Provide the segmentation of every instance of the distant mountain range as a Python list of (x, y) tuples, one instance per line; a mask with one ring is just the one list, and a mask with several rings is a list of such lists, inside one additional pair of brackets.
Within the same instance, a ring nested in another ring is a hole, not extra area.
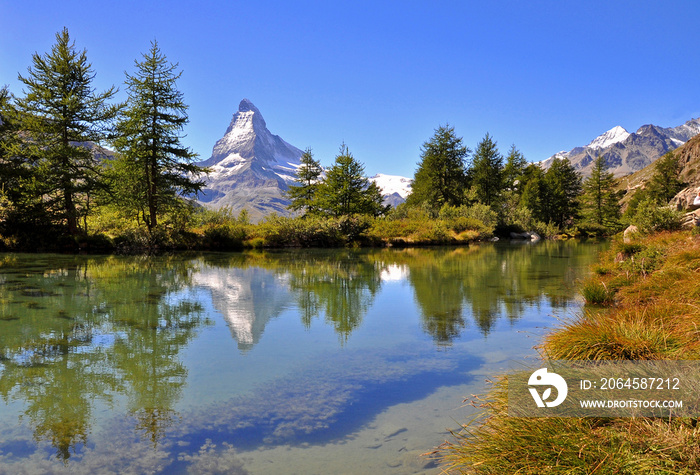
[(671, 128), (665, 128), (653, 125), (645, 125), (641, 127), (634, 133), (627, 132), (623, 127), (617, 126), (594, 139), (588, 145), (556, 153), (539, 164), (547, 169), (555, 158), (568, 158), (572, 165), (585, 176), (589, 176), (594, 159), (600, 155), (605, 157), (610, 171), (617, 177), (627, 175), (642, 169), (669, 151), (677, 148), (696, 135), (700, 133), (700, 119), (693, 119), (681, 125)]
[[(210, 167), (212, 171), (207, 180), (206, 186), (198, 201), (209, 208), (217, 209), (227, 206), (236, 214), (247, 208), (252, 222), (257, 222), (263, 217), (274, 212), (281, 215), (289, 215), (287, 208), (290, 202), (284, 194), (293, 183), (303, 152), (269, 131), (260, 111), (247, 99), (243, 99), (223, 137), (215, 144), (210, 158), (197, 164)], [(398, 176), (379, 174), (371, 178), (383, 191), (385, 202), (394, 206), (404, 201), (410, 191), (410, 179)]]

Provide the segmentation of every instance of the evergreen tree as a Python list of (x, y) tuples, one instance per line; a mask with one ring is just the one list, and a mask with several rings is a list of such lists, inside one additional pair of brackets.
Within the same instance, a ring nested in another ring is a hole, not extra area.
[(566, 157), (565, 159), (555, 159), (547, 171), (544, 176), (544, 195), (541, 200), (543, 205), (544, 216), (546, 222), (551, 222), (562, 228), (570, 221), (578, 216), (579, 206), (579, 202), (578, 198), (582, 190), (581, 176), (574, 168)]
[(510, 149), (508, 154), (506, 157), (506, 163), (503, 172), (503, 184), (505, 188), (519, 192), (522, 192), (522, 177), (528, 164), (523, 154), (513, 144)]
[(301, 158), (301, 164), (297, 171), (297, 178), (294, 185), (287, 190), (287, 196), (292, 201), (288, 208), (296, 211), (303, 210), (307, 213), (313, 213), (317, 210), (314, 202), (320, 182), (320, 177), (323, 171), (319, 162), (314, 159), (310, 148), (307, 148)]
[(315, 204), (320, 211), (335, 217), (345, 216), (355, 214), (365, 214), (373, 216), (378, 216), (387, 212), (389, 207), (382, 205), (383, 198), (379, 187), (364, 176), (364, 166), (353, 157), (345, 144), (342, 144), (338, 155), (333, 166), (328, 169), (325, 180), (321, 183), (317, 190)]
[(158, 225), (159, 216), (168, 210), (180, 206), (183, 202), (179, 195), (197, 194), (205, 184), (199, 177), (208, 170), (193, 164), (198, 155), (181, 144), (181, 131), (189, 121), (186, 111), (188, 107), (183, 101), (183, 95), (175, 85), (183, 72), (176, 72), (178, 65), (169, 62), (154, 40), (148, 53), (143, 54), (143, 61), (135, 61), (136, 71), (133, 75), (126, 74), (128, 97), (125, 111), (118, 124), (119, 135), (115, 144), (120, 155), (114, 166), (115, 195), (120, 205), (142, 219), (151, 233)]
[(583, 185), (584, 194), (582, 198), (584, 210), (584, 214), (589, 222), (610, 228), (613, 228), (619, 225), (620, 214), (619, 195), (614, 189), (614, 177), (612, 173), (608, 171), (606, 160), (603, 156), (598, 156), (595, 160), (590, 176), (585, 181)]
[(656, 160), (654, 168), (654, 173), (647, 188), (650, 196), (660, 205), (666, 205), (684, 186), (679, 177), (679, 164), (678, 159), (672, 151), (666, 154), (662, 157)]
[(526, 167), (522, 176), (521, 194), (519, 206), (524, 207), (530, 210), (533, 218), (538, 221), (547, 222), (549, 217), (547, 214), (546, 206), (544, 202), (549, 197), (546, 189), (545, 174), (544, 170), (536, 164), (531, 164)]
[(101, 186), (101, 167), (89, 143), (99, 143), (108, 138), (112, 121), (118, 113), (118, 107), (107, 103), (117, 93), (114, 87), (97, 94), (91, 85), (95, 75), (84, 51), (77, 51), (66, 28), (56, 34), (56, 43), (46, 55), (34, 54), (26, 76), (19, 75), (19, 79), (26, 88), (26, 96), (17, 100), (18, 127), (27, 138), (17, 154), (35, 166), (32, 193), (44, 200), (44, 208), (49, 211), (56, 222), (63, 223), (71, 234), (79, 233), (79, 217), (87, 215), (89, 195)]
[(455, 135), (454, 128), (448, 125), (438, 127), (431, 139), (424, 143), (421, 149), (421, 160), (415, 173), (411, 193), (408, 198), (409, 205), (416, 205), (427, 204), (435, 210), (439, 210), (445, 204), (455, 206), (463, 205), (467, 181), (465, 162), (470, 150), (462, 144), (462, 139)]
[(472, 166), (468, 173), (470, 177), (477, 201), (488, 206), (492, 206), (496, 205), (503, 188), (503, 158), (498, 150), (497, 145), (487, 133), (483, 140), (478, 144), (472, 160)]

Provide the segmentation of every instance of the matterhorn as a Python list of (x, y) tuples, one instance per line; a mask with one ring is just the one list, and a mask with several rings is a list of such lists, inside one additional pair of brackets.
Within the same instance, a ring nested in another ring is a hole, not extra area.
[(274, 212), (283, 215), (288, 214), (287, 205), (291, 202), (285, 197), (285, 192), (295, 179), (296, 171), (300, 164), (300, 158), (303, 152), (270, 132), (259, 110), (247, 99), (243, 99), (223, 137), (214, 145), (211, 157), (198, 164), (212, 169), (205, 187), (198, 200), (207, 207), (217, 209), (228, 206), (235, 215), (247, 208), (251, 220), (257, 222), (263, 217)]

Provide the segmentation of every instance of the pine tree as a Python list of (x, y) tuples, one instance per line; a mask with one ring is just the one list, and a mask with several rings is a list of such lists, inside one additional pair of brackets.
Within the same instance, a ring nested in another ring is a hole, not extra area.
[(175, 85), (183, 72), (176, 72), (178, 65), (170, 63), (154, 40), (148, 53), (143, 54), (143, 61), (135, 61), (136, 71), (133, 75), (126, 74), (128, 98), (125, 111), (117, 126), (119, 136), (115, 144), (120, 155), (115, 165), (115, 177), (116, 195), (120, 205), (142, 219), (151, 233), (157, 227), (159, 216), (168, 210), (179, 206), (183, 203), (180, 195), (197, 194), (205, 184), (199, 177), (208, 170), (193, 164), (198, 155), (181, 144), (181, 131), (189, 121), (186, 111), (188, 107), (183, 101), (183, 95)]
[(583, 185), (584, 194), (582, 198), (585, 215), (588, 221), (609, 228), (613, 228), (619, 225), (620, 214), (619, 195), (614, 189), (614, 175), (607, 171), (608, 167), (604, 156), (598, 156), (595, 160), (590, 176), (585, 181)]
[(563, 159), (554, 159), (550, 167), (544, 175), (544, 195), (541, 200), (543, 205), (544, 217), (546, 222), (551, 222), (562, 228), (570, 221), (577, 217), (580, 205), (578, 198), (582, 190), (581, 177), (567, 158)]
[(656, 160), (654, 167), (654, 172), (647, 188), (650, 196), (660, 205), (665, 205), (685, 186), (679, 177), (679, 164), (678, 159), (672, 151), (666, 154), (662, 157)]
[(77, 51), (66, 28), (56, 34), (56, 43), (46, 55), (34, 54), (26, 76), (19, 75), (18, 79), (26, 86), (26, 96), (16, 100), (19, 128), (27, 138), (18, 154), (34, 165), (35, 185), (32, 192), (43, 199), (45, 208), (57, 222), (63, 223), (71, 234), (79, 233), (79, 218), (88, 212), (89, 195), (101, 186), (101, 165), (92, 150), (90, 143), (99, 143), (107, 139), (111, 131), (111, 124), (118, 112), (118, 107), (107, 103), (117, 93), (114, 87), (97, 94), (91, 85), (95, 75), (84, 51)]
[(320, 182), (320, 177), (323, 171), (319, 162), (314, 159), (310, 148), (304, 152), (301, 158), (301, 164), (297, 171), (297, 178), (294, 185), (287, 190), (287, 197), (292, 201), (288, 208), (295, 211), (304, 210), (305, 213), (313, 213), (317, 211), (314, 202)]
[(534, 219), (546, 223), (548, 219), (545, 203), (543, 201), (547, 199), (547, 195), (545, 179), (545, 172), (538, 165), (530, 164), (525, 169), (522, 175), (521, 194), (519, 206), (529, 209)]
[(478, 202), (490, 206), (496, 205), (503, 188), (503, 158), (498, 150), (497, 145), (487, 133), (483, 140), (478, 144), (472, 160), (472, 166), (468, 172)]
[(438, 127), (431, 139), (424, 143), (421, 149), (421, 160), (415, 173), (411, 193), (408, 198), (409, 205), (417, 205), (426, 204), (435, 210), (439, 210), (445, 204), (456, 206), (463, 204), (465, 191), (467, 187), (467, 179), (465, 167), (465, 161), (470, 152), (468, 148), (462, 145), (462, 139), (455, 135), (454, 128), (448, 125)]
[(364, 214), (374, 216), (378, 216), (387, 212), (389, 207), (382, 205), (383, 198), (379, 187), (364, 176), (364, 166), (353, 157), (345, 144), (341, 144), (340, 153), (336, 157), (334, 165), (327, 170), (326, 177), (317, 190), (315, 204), (321, 212), (335, 217), (346, 216), (354, 214)]
[(506, 163), (503, 172), (503, 184), (505, 188), (522, 193), (521, 181), (522, 183), (522, 177), (528, 164), (523, 154), (513, 144), (510, 149), (508, 154), (506, 157)]

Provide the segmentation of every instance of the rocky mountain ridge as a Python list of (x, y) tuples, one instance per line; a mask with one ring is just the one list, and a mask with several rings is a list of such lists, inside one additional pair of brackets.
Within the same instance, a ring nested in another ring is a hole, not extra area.
[[(303, 152), (269, 131), (262, 115), (249, 99), (243, 99), (223, 137), (217, 141), (213, 148), (211, 157), (197, 164), (211, 169), (206, 186), (198, 200), (203, 205), (216, 210), (228, 206), (235, 215), (243, 209), (247, 209), (251, 220), (255, 222), (270, 214), (289, 215), (287, 208), (290, 202), (285, 193), (294, 182)], [(411, 179), (392, 175), (378, 174), (371, 178), (383, 191), (385, 202), (394, 206), (404, 201), (410, 191)]]
[(563, 151), (558, 153), (539, 163), (543, 167), (547, 169), (555, 158), (568, 158), (572, 165), (585, 176), (589, 175), (595, 158), (600, 155), (604, 156), (611, 172), (617, 177), (631, 174), (644, 168), (669, 151), (678, 148), (700, 132), (700, 118), (692, 119), (677, 127), (665, 128), (649, 124), (641, 126), (635, 133), (630, 133), (620, 126), (616, 126), (598, 137), (585, 146), (575, 148), (567, 152)]

